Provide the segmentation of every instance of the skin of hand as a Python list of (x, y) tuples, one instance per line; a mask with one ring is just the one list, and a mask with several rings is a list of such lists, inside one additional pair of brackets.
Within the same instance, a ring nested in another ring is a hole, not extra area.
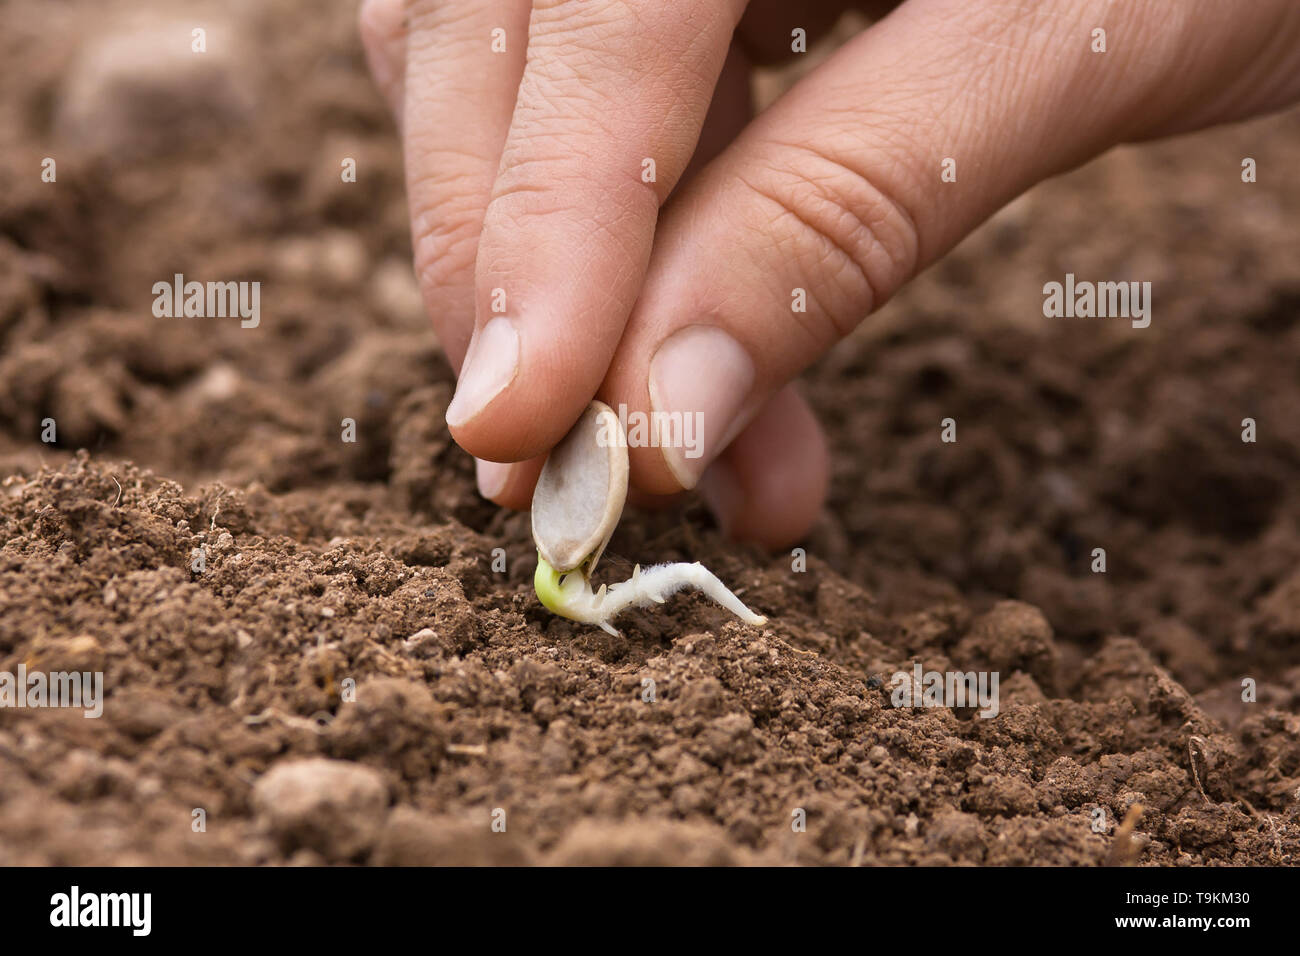
[[(415, 264), (423, 299), (460, 382), (446, 418), (456, 441), (477, 457), (480, 493), (504, 506), (527, 508), (542, 460), (594, 397), (634, 414), (695, 412), (703, 425), (698, 458), (684, 448), (632, 447), (633, 503), (695, 487), (730, 535), (776, 549), (807, 533), (824, 503), (830, 471), (825, 438), (792, 380), (909, 280), (1000, 207), (1040, 180), (1073, 168), (1116, 144), (1181, 133), (1281, 108), (1300, 99), (1300, 2), (1285, 0), (906, 0), (854, 37), (752, 121), (748, 89), (750, 66), (789, 56), (796, 27), (814, 40), (851, 7), (882, 15), (890, 5), (813, 0), (365, 0), (359, 18), (368, 61), (403, 134)], [(944, 158), (957, 161), (957, 182), (940, 181)], [(807, 312), (791, 310), (795, 289), (806, 290)], [(1106, 52), (1093, 52), (1097, 28), (1105, 30)]]

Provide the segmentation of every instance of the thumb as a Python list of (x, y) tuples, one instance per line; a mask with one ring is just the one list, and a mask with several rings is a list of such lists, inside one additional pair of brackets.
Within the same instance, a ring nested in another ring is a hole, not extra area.
[[(650, 440), (632, 450), (632, 479), (641, 489), (662, 494), (694, 486), (705, 469), (774, 393), (997, 208), (1034, 183), (1145, 131), (1144, 123), (1167, 122), (1178, 107), (1167, 92), (1192, 26), (1175, 12), (1189, 1), (1130, 4), (1049, 0), (1032, 5), (941, 0), (912, 0), (847, 44), (766, 111), (665, 209), (642, 292), (601, 394), (678, 434), (689, 415), (694, 441)], [(1238, 15), (1217, 18), (1196, 49), (1244, 47), (1257, 38)], [(1093, 53), (1093, 30), (1103, 22), (1111, 35), (1111, 53)], [(1218, 54), (1214, 66), (1227, 69), (1235, 56)]]

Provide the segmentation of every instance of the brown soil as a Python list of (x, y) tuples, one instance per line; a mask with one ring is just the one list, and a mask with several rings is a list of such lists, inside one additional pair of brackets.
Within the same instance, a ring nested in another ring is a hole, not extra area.
[[(0, 10), (5, 95), (0, 102), (0, 505), (0, 669), (103, 670), (107, 697), (102, 720), (63, 710), (0, 710), (0, 863), (1018, 863), (1270, 864), (1300, 861), (1300, 279), (1300, 191), (1293, 177), (1300, 113), (1113, 154), (1016, 202), (881, 312), (807, 377), (837, 453), (831, 507), (806, 545), (808, 569), (721, 541), (701, 506), (625, 518), (609, 552), (628, 561), (702, 560), (772, 620), (763, 631), (742, 627), (697, 597), (624, 618), (621, 638), (550, 616), (531, 594), (534, 555), (526, 516), (502, 513), (476, 497), (470, 464), (442, 426), (452, 382), (413, 287), (397, 137), (365, 74), (348, 4), (237, 2), (204, 8), (211, 50), (198, 73), (161, 52), (159, 35), (187, 50), (192, 17), (130, 20), (139, 4), (20, 2)], [(1150, 278), (1156, 287), (1153, 325), (1041, 317), (1041, 285), (1070, 271), (1083, 278)], [(172, 275), (263, 281), (262, 326), (241, 330), (237, 320), (154, 318), (151, 285)], [(998, 670), (1001, 714), (891, 707), (888, 679), (916, 661), (931, 670)], [(1144, 807), (1131, 840), (1115, 833), (1133, 803)], [(1240, 183), (1241, 157), (1257, 159), (1260, 182)], [(357, 159), (358, 183), (340, 183), (342, 158)], [(38, 179), (44, 156), (57, 158), (57, 184)], [(958, 421), (956, 444), (938, 441), (944, 417)], [(1241, 442), (1242, 418), (1257, 419), (1259, 442)], [(340, 441), (342, 418), (357, 420), (357, 443)], [(1106, 548), (1107, 573), (1091, 572), (1092, 548)], [(57, 420), (57, 443), (40, 442), (43, 419)], [(1242, 702), (1243, 679), (1257, 682), (1257, 703)]]

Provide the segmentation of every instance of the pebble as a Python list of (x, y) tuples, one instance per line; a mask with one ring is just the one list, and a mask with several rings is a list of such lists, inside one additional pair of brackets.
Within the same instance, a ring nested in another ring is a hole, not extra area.
[(279, 763), (257, 781), (253, 788), (252, 803), (259, 820), (280, 843), (286, 854), (301, 849), (313, 850), (332, 862), (352, 860), (374, 847), (387, 817), (388, 791), (383, 779), (375, 770), (353, 762), (320, 758), (307, 758)]

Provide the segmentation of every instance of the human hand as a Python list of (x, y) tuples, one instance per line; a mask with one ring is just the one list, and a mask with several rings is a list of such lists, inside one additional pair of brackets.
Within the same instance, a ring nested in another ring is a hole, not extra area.
[[(747, 86), (750, 61), (788, 51), (795, 27), (814, 37), (853, 3), (819, 0), (788, 14), (778, 0), (406, 0), (365, 0), (360, 24), (372, 70), (398, 118), (404, 141), (416, 268), (424, 300), (461, 383), (446, 416), (456, 441), (477, 457), (481, 493), (503, 505), (526, 508), (541, 462), (594, 396), (633, 415), (698, 413), (699, 447), (631, 447), (632, 487), (660, 496), (697, 486), (727, 532), (772, 547), (786, 546), (807, 532), (824, 502), (829, 471), (824, 437), (791, 380), (910, 279), (1016, 194), (1121, 142), (1173, 134), (1282, 107), (1300, 98), (1300, 5), (1290, 0), (1025, 0), (909, 0), (851, 40), (750, 123)], [(944, 159), (956, 160), (956, 182), (940, 180)], [(1106, 52), (1093, 52), (1096, 28), (1106, 30)], [(806, 293), (806, 313), (792, 310), (796, 289)]]

